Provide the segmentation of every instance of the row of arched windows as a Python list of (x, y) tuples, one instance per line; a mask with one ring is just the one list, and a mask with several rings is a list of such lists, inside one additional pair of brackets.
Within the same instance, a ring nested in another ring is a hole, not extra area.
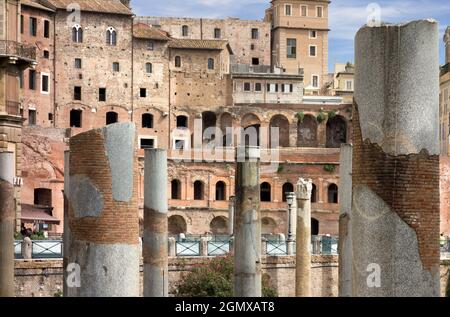
[[(74, 109), (70, 111), (70, 127), (75, 128), (81, 128), (82, 126), (82, 110), (76, 109)], [(154, 127), (154, 117), (152, 114), (148, 113), (143, 113), (141, 119), (142, 117), (142, 128), (146, 128), (153, 129)], [(105, 122), (106, 120), (106, 125), (117, 123), (119, 118), (118, 113), (113, 111), (110, 111), (106, 113)]]
[[(72, 28), (72, 41), (76, 43), (83, 43), (83, 29), (79, 24), (75, 24)], [(117, 31), (112, 27), (108, 27), (106, 31), (106, 44), (109, 45), (113, 46), (117, 45)]]
[[(224, 201), (227, 199), (226, 190), (226, 184), (222, 181), (218, 181), (215, 186), (215, 201)], [(205, 184), (201, 181), (194, 181), (194, 200), (205, 200)], [(180, 180), (174, 179), (171, 183), (171, 199), (176, 200), (181, 200), (181, 189), (182, 189)]]
[[(272, 202), (272, 186), (267, 182), (263, 182), (260, 186), (260, 198), (261, 202)], [(226, 190), (226, 184), (222, 181), (216, 182), (215, 191), (215, 201), (224, 201), (227, 199)], [(171, 199), (176, 200), (181, 200), (181, 193), (182, 187), (181, 183), (177, 178), (171, 181)], [(205, 186), (203, 182), (198, 180), (194, 182), (194, 200), (205, 200)], [(327, 202), (331, 204), (338, 204), (338, 186), (335, 184), (329, 184), (327, 193), (328, 197)], [(290, 183), (285, 183), (282, 188), (283, 202), (287, 201), (286, 193), (294, 192), (294, 185)], [(317, 192), (317, 188), (315, 184), (313, 185), (311, 200), (312, 204), (318, 202)]]

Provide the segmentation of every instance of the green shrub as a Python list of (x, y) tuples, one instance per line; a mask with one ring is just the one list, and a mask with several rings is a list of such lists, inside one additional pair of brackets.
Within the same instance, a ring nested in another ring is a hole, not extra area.
[(321, 110), (321, 111), (317, 116), (317, 121), (320, 123), (324, 122), (327, 118), (327, 114)]
[(324, 169), (325, 171), (330, 173), (334, 172), (335, 168), (335, 165), (330, 164), (326, 164), (325, 166), (324, 164)]
[(303, 121), (305, 117), (305, 115), (303, 111), (299, 112), (296, 114), (297, 119), (301, 122), (303, 122)]
[(336, 118), (337, 112), (333, 110), (328, 112), (328, 117), (329, 119), (333, 119), (335, 116)]
[[(175, 291), (175, 296), (180, 297), (233, 297), (234, 291), (234, 286), (233, 282), (234, 274), (234, 261), (232, 256), (226, 256), (215, 258), (208, 263), (210, 264), (194, 267), (192, 271), (188, 273), (177, 283)], [(270, 281), (266, 276), (262, 282), (262, 289), (263, 297), (276, 297), (278, 292), (270, 285)]]

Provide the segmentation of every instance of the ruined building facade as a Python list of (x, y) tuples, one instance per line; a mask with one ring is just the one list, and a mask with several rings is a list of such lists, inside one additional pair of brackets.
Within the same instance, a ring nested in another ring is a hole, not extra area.
[[(44, 208), (54, 219), (49, 232), (61, 234), (63, 226), (63, 155), (70, 137), (84, 131), (119, 122), (133, 122), (137, 125), (140, 170), (139, 197), (143, 209), (143, 149), (155, 147), (167, 149), (169, 156), (169, 229), (171, 234), (185, 233), (200, 234), (207, 232), (222, 234), (228, 233), (228, 208), (235, 189), (235, 175), (234, 148), (247, 141), (229, 129), (253, 129), (259, 133), (256, 142), (262, 147), (263, 157), (277, 154), (271, 162), (262, 163), (266, 168), (261, 177), (261, 193), (264, 234), (278, 234), (287, 232), (287, 213), (286, 192), (292, 192), (299, 177), (313, 179), (313, 234), (338, 234), (339, 145), (352, 140), (351, 105), (343, 102), (341, 97), (319, 97), (320, 86), (327, 71), (328, 39), (328, 1), (292, 1), (291, 16), (283, 1), (272, 1), (264, 21), (247, 21), (231, 18), (222, 20), (175, 18), (133, 17), (127, 1), (105, 1), (100, 7), (96, 1), (77, 0), (80, 11), (71, 11), (71, 0), (23, 0), (20, 8), (22, 41), (37, 48), (37, 63), (35, 71), (25, 70), (19, 74), (22, 98), (19, 102), (24, 123), (23, 158), (26, 162), (23, 173), (22, 200), (17, 204), (25, 206), (31, 215)], [(225, 155), (207, 163), (204, 154), (211, 147)], [(295, 38), (297, 44), (286, 51), (287, 41)], [(270, 134), (271, 128), (279, 128), (278, 139)], [(200, 154), (195, 161), (180, 160), (181, 157), (194, 157)], [(304, 5), (308, 6), (306, 17), (302, 15)]]

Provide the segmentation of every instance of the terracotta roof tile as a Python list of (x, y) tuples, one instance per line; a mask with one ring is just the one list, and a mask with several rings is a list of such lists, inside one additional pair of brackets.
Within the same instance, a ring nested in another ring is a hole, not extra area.
[(62, 0), (40, 0), (40, 3), (53, 9), (62, 9), (66, 10), (70, 4), (79, 4), (81, 11), (96, 12), (115, 14), (128, 15), (133, 15), (132, 11), (118, 0)]
[(150, 27), (137, 27), (135, 26), (133, 33), (134, 38), (148, 39), (164, 41), (169, 41), (170, 39), (169, 35), (164, 31), (156, 28)]
[(169, 45), (170, 48), (187, 49), (213, 50), (222, 50), (228, 47), (228, 42), (223, 40), (208, 40), (188, 39), (172, 39)]

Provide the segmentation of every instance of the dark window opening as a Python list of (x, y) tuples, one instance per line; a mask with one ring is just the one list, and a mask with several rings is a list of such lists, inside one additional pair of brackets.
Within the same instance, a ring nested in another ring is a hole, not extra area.
[(188, 118), (185, 116), (177, 116), (177, 128), (188, 128)]
[(260, 63), (259, 58), (252, 58), (252, 65), (260, 65)]
[(43, 56), (45, 59), (49, 59), (50, 58), (50, 54), (48, 50), (44, 50), (43, 55)]
[(120, 64), (118, 62), (114, 62), (113, 65), (113, 72), (119, 72), (120, 70)]
[(181, 58), (180, 56), (176, 56), (175, 59), (175, 67), (179, 68), (180, 66), (181, 68)]
[(318, 220), (313, 218), (311, 220), (311, 235), (314, 236), (318, 236), (320, 232), (319, 230), (320, 228), (320, 224)]
[(101, 102), (105, 102), (106, 100), (106, 88), (99, 88), (99, 101)]
[(75, 68), (77, 69), (81, 69), (82, 67), (82, 60), (78, 58), (76, 58), (75, 61)]
[(36, 125), (36, 110), (29, 110), (28, 113), (28, 123), (30, 126), (35, 125)]
[(260, 191), (260, 196), (261, 202), (271, 202), (271, 186), (269, 183), (265, 182), (261, 184)]
[(42, 92), (49, 92), (49, 76), (47, 75), (42, 75), (41, 80), (42, 81), (41, 84), (41, 88)]
[(293, 184), (289, 183), (285, 183), (283, 186), (282, 192), (283, 198), (283, 202), (287, 202), (287, 193), (292, 193), (294, 192), (294, 188)]
[(50, 21), (46, 20), (44, 22), (44, 37), (46, 38), (50, 38)]
[(178, 180), (172, 180), (171, 185), (171, 199), (176, 200), (180, 200), (181, 198), (181, 182)]
[(52, 206), (52, 191), (51, 189), (37, 188), (39, 189), (34, 189), (34, 204), (36, 205), (50, 207)]
[(145, 98), (147, 95), (147, 89), (145, 88), (140, 88), (140, 96), (141, 98)]
[(216, 184), (216, 201), (222, 201), (226, 200), (226, 185), (224, 182), (220, 181)]
[(106, 125), (108, 125), (113, 124), (118, 122), (118, 114), (115, 112), (111, 111), (106, 113)]
[(82, 96), (82, 91), (80, 86), (75, 86), (74, 89), (74, 100), (81, 100)]
[(204, 186), (203, 182), (199, 181), (196, 181), (194, 184), (194, 200), (204, 200)]
[(153, 121), (153, 115), (147, 113), (142, 115), (142, 128), (148, 128), (152, 129), (154, 124)]
[(140, 148), (143, 149), (154, 149), (155, 147), (155, 140), (153, 139), (141, 139), (140, 142)]
[(29, 89), (31, 90), (35, 90), (36, 88), (36, 71), (34, 70), (29, 70)]
[(221, 37), (221, 29), (219, 28), (215, 28), (214, 31), (214, 38), (216, 39), (220, 39)]
[(259, 30), (257, 28), (253, 28), (251, 31), (251, 38), (254, 39), (258, 39), (259, 37)]
[(316, 203), (317, 201), (317, 188), (315, 184), (312, 184), (311, 202), (312, 203)]
[(75, 128), (81, 128), (82, 126), (82, 111), (80, 110), (71, 110), (70, 115), (70, 127)]
[(215, 62), (213, 58), (209, 58), (208, 61), (208, 69), (210, 70), (214, 70), (215, 66)]
[(30, 17), (29, 21), (30, 25), (29, 24), (30, 35), (32, 36), (36, 36), (37, 34), (37, 19), (33, 17)]
[(333, 204), (338, 204), (338, 186), (334, 184), (333, 184), (328, 187), (328, 203)]
[(187, 25), (183, 25), (182, 28), (182, 35), (183, 37), (187, 37), (189, 32), (189, 29)]

